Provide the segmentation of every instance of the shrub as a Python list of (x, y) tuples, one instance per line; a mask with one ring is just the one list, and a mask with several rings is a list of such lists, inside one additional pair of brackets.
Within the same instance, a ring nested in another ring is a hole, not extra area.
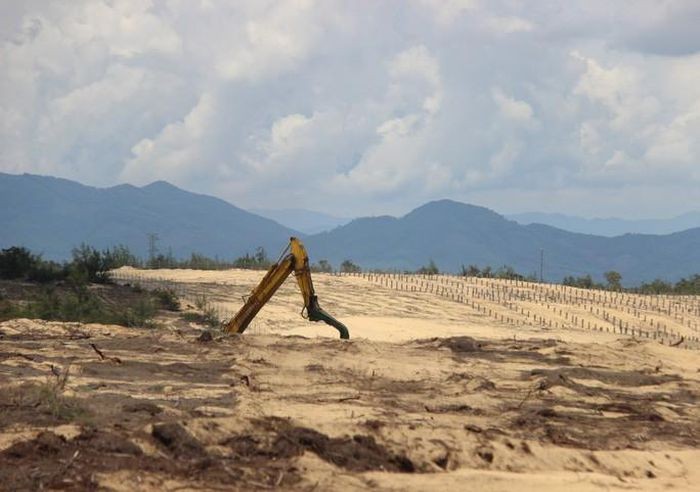
[(140, 299), (133, 307), (125, 309), (121, 315), (119, 322), (125, 326), (130, 327), (142, 327), (151, 325), (153, 316), (155, 315), (156, 310), (151, 299)]
[(328, 273), (332, 273), (333, 269), (332, 265), (327, 261), (327, 260), (323, 259), (316, 264), (312, 264), (310, 268), (312, 272)]
[(349, 259), (347, 259), (342, 262), (340, 267), (340, 271), (344, 273), (359, 273), (361, 272), (361, 268), (352, 261)]
[(39, 261), (29, 270), (27, 277), (28, 280), (33, 282), (44, 283), (59, 281), (64, 280), (67, 278), (69, 271), (68, 267), (52, 261)]
[(416, 272), (416, 273), (420, 274), (431, 275), (435, 275), (439, 274), (439, 270), (437, 266), (433, 260), (431, 259), (428, 264), (429, 265), (420, 267)]
[(162, 289), (155, 289), (153, 292), (161, 307), (164, 309), (171, 311), (180, 311), (180, 302), (178, 297), (174, 290), (169, 288), (164, 288)]

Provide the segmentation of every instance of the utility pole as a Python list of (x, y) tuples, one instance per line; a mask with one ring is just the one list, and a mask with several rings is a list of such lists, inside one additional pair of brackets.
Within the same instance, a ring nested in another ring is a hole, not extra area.
[(152, 263), (157, 253), (157, 246), (156, 244), (159, 238), (157, 233), (148, 233), (147, 236), (148, 236), (149, 248), (148, 247), (149, 255), (149, 262)]
[(543, 280), (543, 276), (544, 256), (544, 249), (541, 249), (540, 252), (540, 281), (542, 284)]

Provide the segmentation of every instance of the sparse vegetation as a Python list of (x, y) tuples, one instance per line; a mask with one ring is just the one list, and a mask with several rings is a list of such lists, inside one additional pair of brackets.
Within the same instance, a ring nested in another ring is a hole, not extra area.
[(250, 255), (247, 253), (242, 257), (237, 258), (233, 263), (233, 267), (247, 269), (266, 269), (270, 267), (272, 263), (263, 247), (258, 247), (254, 255)]
[(182, 318), (188, 321), (207, 325), (211, 327), (218, 327), (222, 323), (215, 307), (210, 303), (206, 294), (201, 294), (196, 296), (195, 295), (194, 303), (199, 312), (189, 312), (183, 313)]
[(178, 260), (170, 250), (167, 254), (158, 254), (154, 256), (146, 263), (146, 267), (152, 269), (162, 269), (166, 268), (179, 269), (219, 270), (236, 268), (260, 270), (269, 268), (272, 263), (263, 247), (258, 247), (254, 254), (247, 253), (233, 260), (222, 260), (217, 257), (211, 258), (199, 253), (192, 252), (190, 258), (183, 260)]
[(99, 294), (85, 284), (43, 286), (33, 290), (28, 299), (8, 299), (0, 300), (0, 321), (17, 318), (42, 319), (52, 321), (74, 321), (86, 323), (118, 324), (133, 327), (149, 326), (156, 312), (155, 304), (149, 292), (139, 294), (130, 289), (130, 295), (116, 302), (109, 299), (110, 295), (109, 289), (129, 289), (125, 287), (111, 287)]
[(511, 266), (505, 265), (495, 270), (490, 266), (486, 266), (481, 268), (476, 265), (471, 264), (468, 266), (461, 265), (461, 275), (465, 277), (488, 278), (518, 280), (533, 282), (538, 282), (536, 275), (532, 274), (527, 276), (519, 273)]
[(618, 272), (606, 272), (606, 278), (607, 284), (599, 283), (595, 282), (590, 275), (586, 275), (578, 277), (572, 276), (568, 276), (563, 279), (563, 284), (569, 286), (587, 289), (605, 289), (624, 292), (646, 294), (657, 294), (700, 295), (700, 274), (694, 274), (687, 278), (683, 278), (675, 283), (669, 282), (659, 279), (644, 283), (635, 287), (624, 288), (621, 284), (622, 278)]
[[(89, 412), (83, 407), (77, 399), (63, 395), (70, 375), (70, 365), (59, 367), (51, 365), (51, 372), (43, 382), (26, 382), (8, 389), (0, 396), (0, 408), (9, 409), (26, 409), (31, 408), (32, 412), (56, 422), (69, 422), (77, 420), (84, 420), (89, 416)], [(0, 423), (0, 428), (4, 427)]]
[(153, 293), (157, 299), (159, 303), (161, 308), (171, 311), (180, 311), (180, 301), (177, 295), (173, 289), (167, 288), (154, 289)]
[(310, 268), (312, 272), (325, 273), (333, 273), (333, 267), (327, 260), (323, 259), (316, 263), (312, 264)]
[(343, 273), (359, 273), (362, 271), (361, 267), (355, 264), (352, 260), (348, 259), (346, 259), (341, 263), (340, 270)]
[(438, 268), (434, 260), (430, 259), (429, 264), (425, 266), (423, 266), (416, 270), (416, 273), (426, 275), (436, 275), (440, 273)]
[(200, 312), (189, 311), (184, 313), (181, 315), (182, 319), (199, 324), (209, 326), (214, 328), (221, 326), (221, 321), (218, 316), (215, 309), (210, 306), (204, 309)]
[(119, 324), (129, 327), (154, 327), (153, 318), (156, 313), (156, 309), (152, 300), (148, 298), (141, 298), (132, 306), (126, 309), (122, 312)]

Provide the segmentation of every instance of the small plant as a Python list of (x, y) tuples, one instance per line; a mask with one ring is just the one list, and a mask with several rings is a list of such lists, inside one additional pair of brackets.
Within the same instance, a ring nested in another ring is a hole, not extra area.
[(176, 293), (173, 289), (167, 288), (163, 288), (161, 289), (155, 289), (153, 292), (160, 306), (164, 309), (171, 311), (180, 311), (180, 301)]
[(210, 305), (205, 308), (203, 312), (203, 317), (204, 321), (208, 326), (213, 327), (217, 327), (221, 325), (221, 321), (218, 315), (218, 311), (214, 307)]
[(187, 312), (183, 313), (182, 318), (188, 321), (207, 325), (211, 327), (220, 327), (221, 322), (218, 311), (215, 307), (211, 305), (205, 295), (195, 297), (195, 306), (201, 312)]
[(125, 310), (121, 317), (121, 324), (130, 327), (149, 327), (153, 326), (152, 318), (155, 314), (156, 310), (151, 299), (140, 299), (134, 306)]
[(18, 407), (28, 407), (61, 421), (73, 421), (85, 418), (88, 414), (87, 410), (80, 405), (77, 399), (64, 396), (64, 391), (70, 375), (70, 364), (62, 368), (51, 366), (52, 374), (47, 376), (43, 383), (26, 382), (6, 391), (0, 398), (0, 406), (7, 405)]

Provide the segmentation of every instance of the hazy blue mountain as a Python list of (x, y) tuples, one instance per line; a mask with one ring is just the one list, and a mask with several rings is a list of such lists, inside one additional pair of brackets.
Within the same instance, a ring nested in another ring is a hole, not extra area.
[(446, 200), (440, 200), (423, 205), (401, 218), (383, 217), (357, 219), (332, 231), (307, 238), (309, 249), (316, 258), (325, 258), (337, 266), (345, 259), (350, 259), (364, 267), (415, 269), (434, 260), (441, 270), (458, 271), (461, 265), (497, 266), (508, 265), (525, 274), (539, 273), (541, 251), (544, 251), (544, 277), (550, 280), (561, 280), (564, 276), (590, 274), (599, 279), (606, 270), (617, 270), (623, 275), (623, 282), (629, 284), (656, 278), (675, 279), (700, 271), (700, 228), (663, 236), (629, 234), (612, 238), (574, 233), (539, 224), (523, 226), (488, 209)]
[(668, 219), (653, 219), (631, 220), (615, 218), (595, 218), (589, 219), (561, 214), (532, 212), (508, 215), (506, 217), (524, 225), (536, 223), (547, 225), (574, 232), (612, 237), (629, 233), (652, 234), (668, 234), (693, 228), (700, 227), (700, 212), (691, 212)]
[(23, 245), (49, 259), (64, 259), (70, 257), (71, 249), (83, 241), (101, 249), (122, 243), (144, 258), (148, 250), (148, 233), (157, 233), (160, 252), (167, 253), (169, 249), (176, 257), (187, 257), (194, 251), (207, 255), (230, 259), (255, 250), (256, 246), (264, 246), (272, 257), (284, 247), (290, 235), (299, 234), (270, 220), (245, 211), (217, 198), (188, 192), (161, 181), (142, 187), (123, 185), (103, 189), (86, 186), (64, 179), (32, 175), (12, 175), (0, 173), (0, 247)]
[[(567, 275), (591, 274), (599, 280), (607, 270), (619, 270), (626, 285), (656, 278), (674, 280), (700, 271), (700, 228), (664, 235), (629, 234), (609, 237), (573, 233), (542, 224), (521, 225), (488, 209), (447, 200), (428, 203), (399, 218), (385, 216), (357, 219), (327, 232), (303, 237), (313, 262), (325, 258), (338, 267), (343, 260), (350, 259), (365, 268), (417, 269), (433, 259), (441, 270), (456, 272), (464, 265), (493, 266), (509, 265), (524, 274), (539, 273), (541, 251), (544, 251), (544, 275), (547, 280), (558, 281)], [(147, 251), (147, 233), (158, 233), (160, 250), (182, 258), (194, 251), (222, 258), (234, 258), (263, 245), (273, 257), (284, 247), (294, 231), (273, 221), (242, 210), (220, 199), (188, 192), (164, 182), (156, 182), (140, 188), (128, 185), (99, 189), (62, 179), (29, 175), (0, 174), (0, 247), (23, 245), (49, 258), (60, 259), (69, 257), (71, 249), (82, 242), (101, 248), (123, 243), (145, 258)]]
[(300, 231), (307, 234), (314, 234), (331, 230), (339, 226), (346, 224), (352, 220), (348, 218), (342, 218), (319, 212), (302, 209), (251, 209), (250, 212), (273, 220), (289, 228)]

